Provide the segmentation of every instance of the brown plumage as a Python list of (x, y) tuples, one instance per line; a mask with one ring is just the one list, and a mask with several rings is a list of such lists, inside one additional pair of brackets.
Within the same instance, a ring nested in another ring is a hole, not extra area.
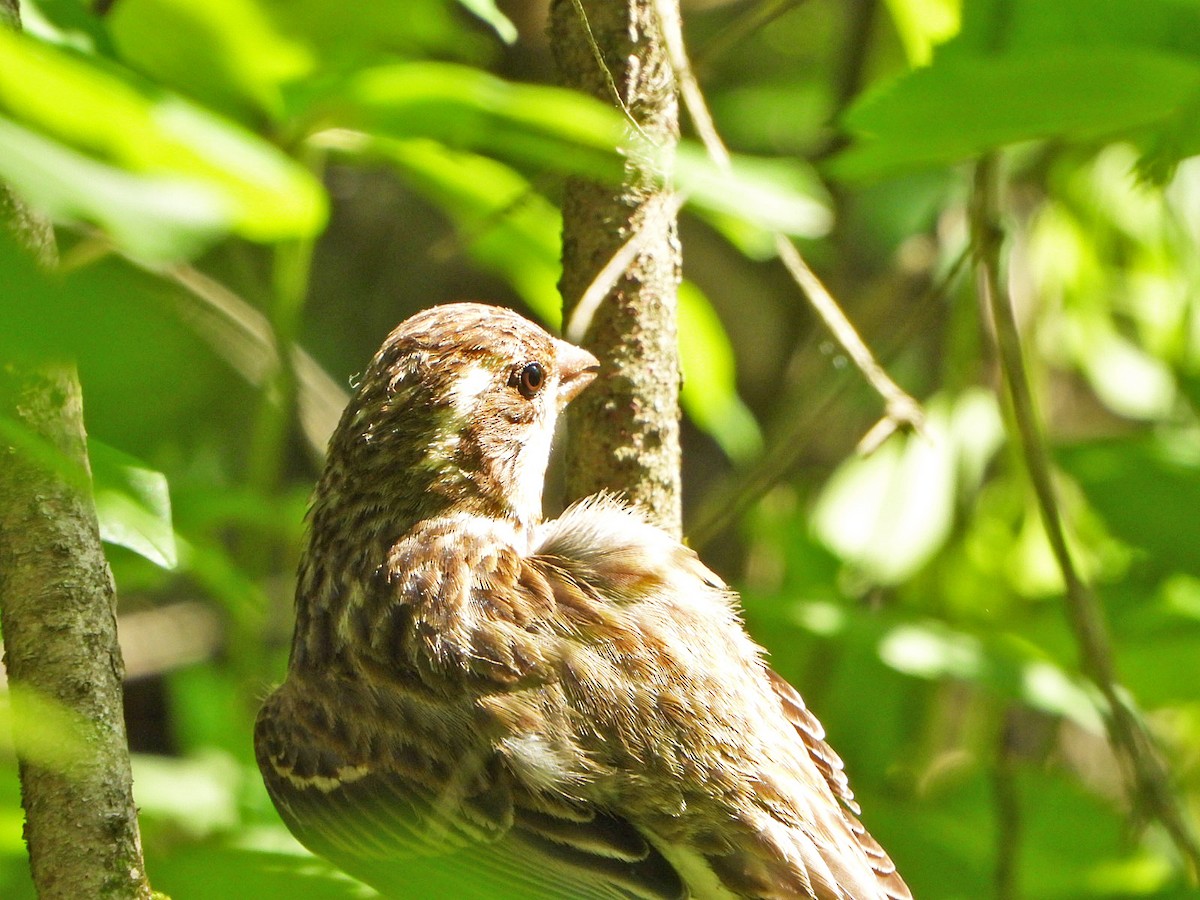
[(735, 595), (686, 548), (611, 497), (590, 497), (551, 522), (540, 521), (541, 490), (556, 414), (595, 377), (596, 359), (508, 311), (470, 303), (423, 311), (396, 328), (374, 359), (336, 430), (311, 512), (311, 531), (297, 586), (297, 624), (288, 676), (259, 714), (255, 737), (259, 766), (281, 816), (302, 843), (391, 897), (644, 898), (895, 899), (911, 897), (887, 855), (862, 827), (839, 760), (797, 692), (770, 670), (740, 624)]

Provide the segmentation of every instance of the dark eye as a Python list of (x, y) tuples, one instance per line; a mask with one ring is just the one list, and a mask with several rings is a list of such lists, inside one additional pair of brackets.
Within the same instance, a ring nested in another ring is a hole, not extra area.
[(539, 362), (528, 362), (514, 372), (511, 382), (525, 398), (532, 399), (543, 387), (545, 380), (545, 370)]

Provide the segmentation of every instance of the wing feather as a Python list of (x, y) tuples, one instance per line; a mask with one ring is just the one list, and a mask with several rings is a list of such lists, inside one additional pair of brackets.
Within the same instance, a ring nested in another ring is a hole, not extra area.
[[(534, 900), (674, 900), (725, 897), (911, 900), (891, 861), (862, 826), (840, 759), (824, 740), (824, 731), (793, 688), (762, 664), (759, 649), (741, 632), (734, 597), (686, 548), (605, 497), (576, 506), (538, 532), (531, 555), (481, 532), (471, 539), (443, 524), (394, 546), (380, 589), (392, 595), (370, 597), (357, 628), (370, 636), (345, 672), (295, 671), (263, 707), (255, 732), (260, 768), (281, 815), (302, 843), (391, 897), (494, 898), (502, 894)], [(450, 574), (420, 568), (442, 558), (454, 558)]]

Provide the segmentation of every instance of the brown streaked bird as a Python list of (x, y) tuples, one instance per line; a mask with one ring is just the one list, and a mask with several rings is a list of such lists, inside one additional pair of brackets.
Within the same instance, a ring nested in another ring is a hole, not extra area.
[(315, 496), (296, 594), (296, 627), (287, 679), (267, 700), (256, 722), (255, 747), (267, 788), (284, 821), (303, 844), (390, 897), (669, 900), (724, 898), (896, 900), (912, 897), (887, 855), (863, 828), (839, 760), (797, 692), (767, 667), (740, 623), (736, 596), (688, 549), (610, 496), (589, 497), (549, 522), (541, 518), (542, 488), (556, 417), (598, 372), (597, 359), (509, 311), (477, 304), (453, 304), (424, 311), (399, 325), (375, 356), (337, 427)]

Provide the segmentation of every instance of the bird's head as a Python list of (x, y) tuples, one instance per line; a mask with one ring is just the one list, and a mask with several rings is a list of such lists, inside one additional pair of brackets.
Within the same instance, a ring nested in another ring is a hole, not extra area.
[(407, 319), (389, 335), (363, 376), (331, 442), (326, 475), (320, 489), (357, 496), (379, 512), (420, 519), (452, 510), (510, 519), (526, 527), (540, 519), (543, 484), (556, 420), (563, 407), (594, 379), (599, 362), (590, 353), (554, 337), (511, 310), (470, 303), (437, 306)]

